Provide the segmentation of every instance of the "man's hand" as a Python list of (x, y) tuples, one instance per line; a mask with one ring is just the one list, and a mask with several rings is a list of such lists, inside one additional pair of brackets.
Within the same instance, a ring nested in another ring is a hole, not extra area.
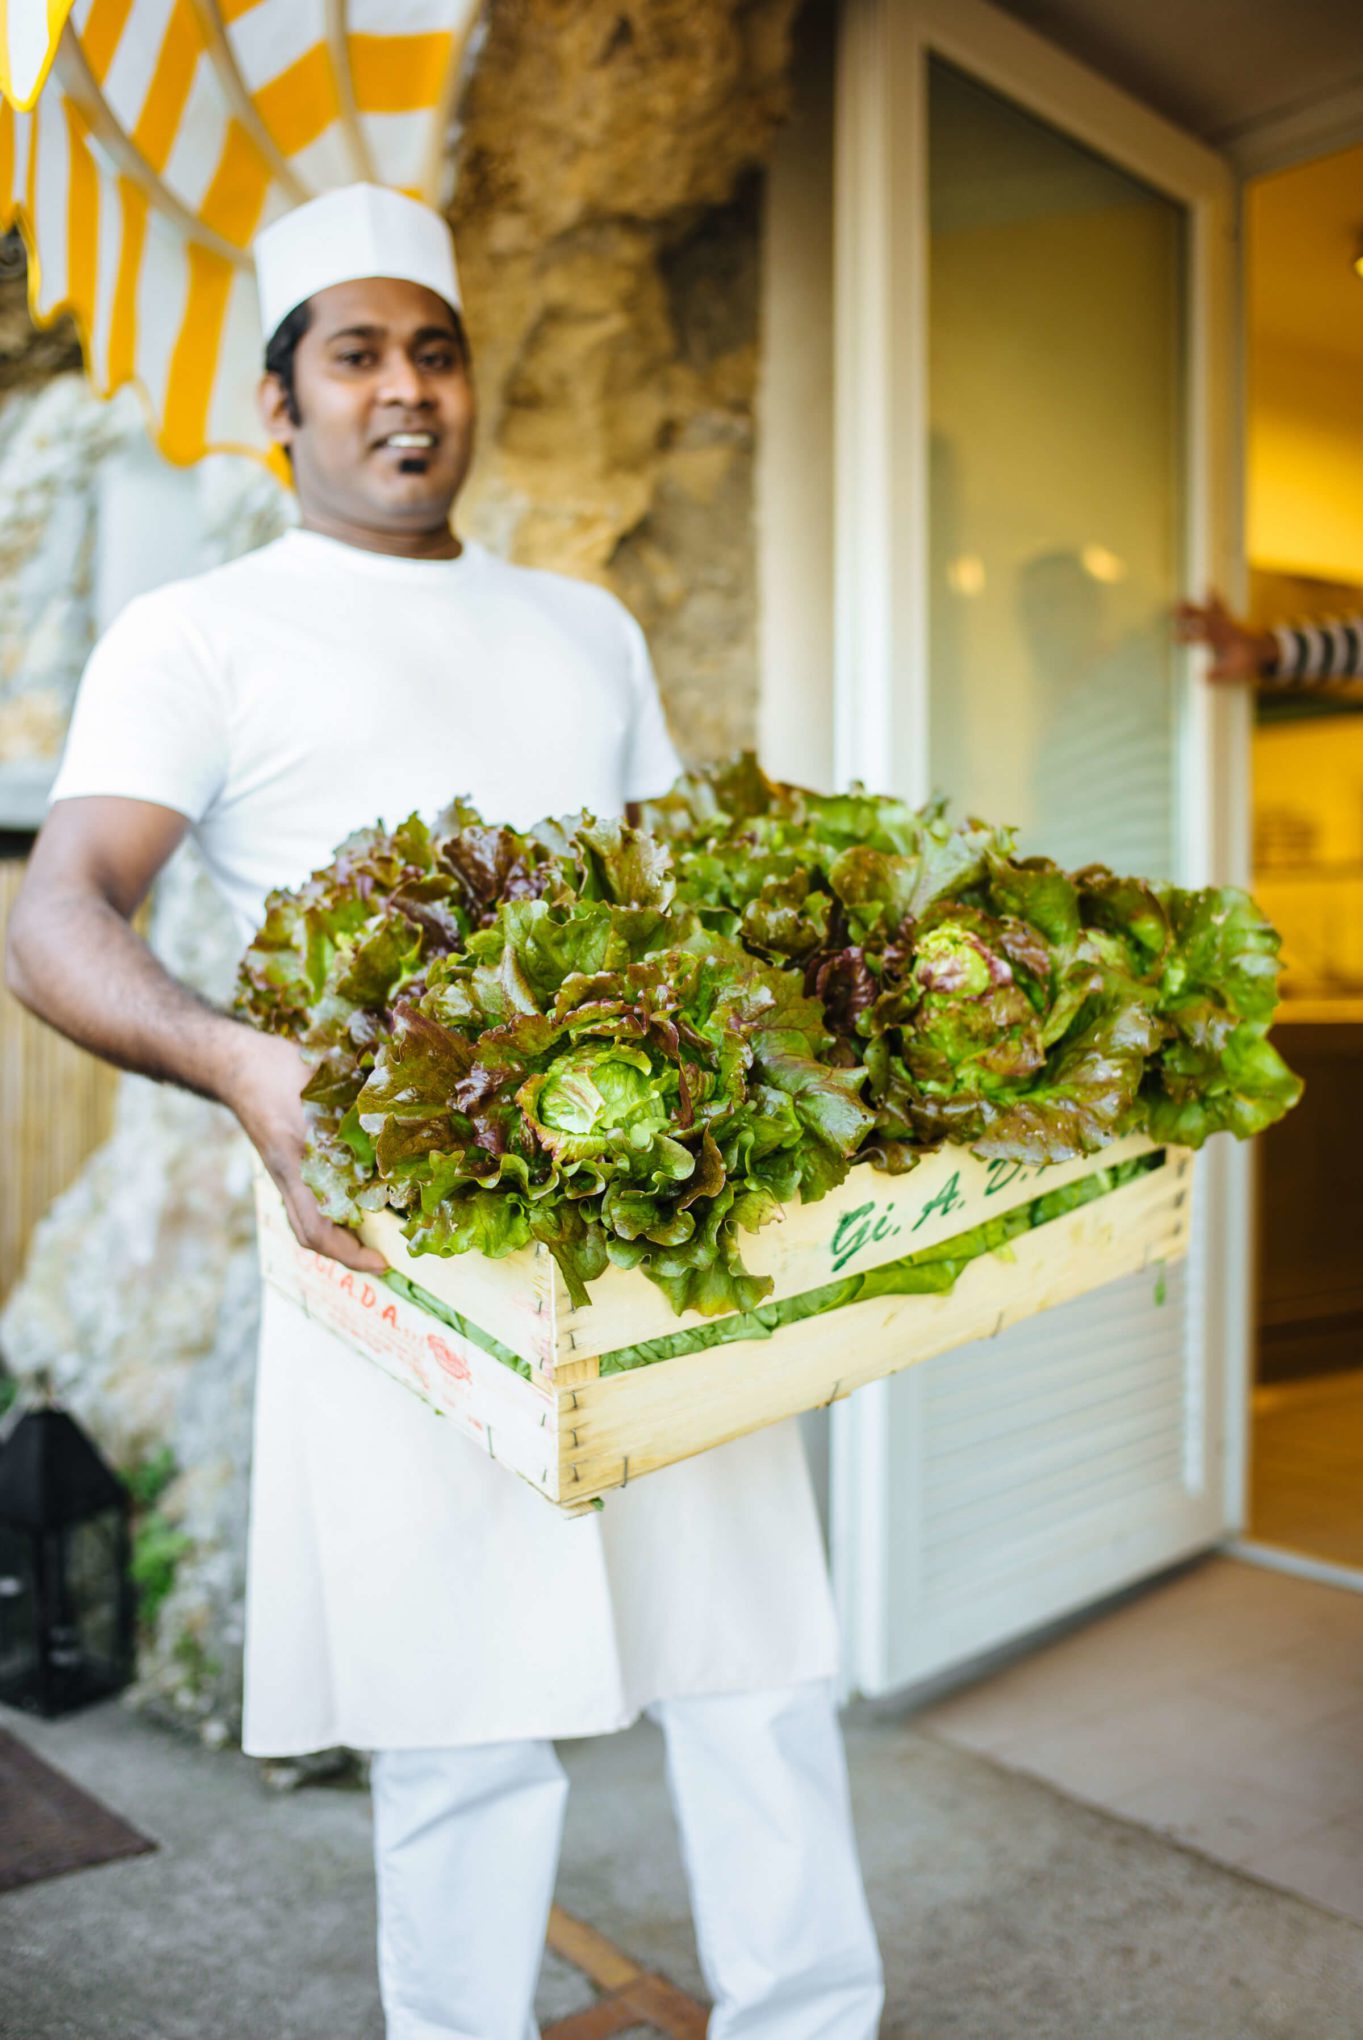
[(282, 1195), (293, 1232), (302, 1245), (358, 1271), (380, 1273), (387, 1267), (381, 1255), (363, 1246), (353, 1233), (327, 1219), (301, 1178), (300, 1170), (307, 1133), (301, 1091), (310, 1071), (300, 1051), (287, 1040), (242, 1028), (229, 1082), (224, 1087), (224, 1100), (235, 1114)]
[(1181, 643), (1205, 645), (1213, 653), (1206, 677), (1215, 681), (1254, 682), (1277, 657), (1277, 644), (1271, 633), (1255, 633), (1232, 616), (1218, 595), (1212, 592), (1203, 606), (1185, 600), (1176, 606), (1174, 617), (1176, 639)]

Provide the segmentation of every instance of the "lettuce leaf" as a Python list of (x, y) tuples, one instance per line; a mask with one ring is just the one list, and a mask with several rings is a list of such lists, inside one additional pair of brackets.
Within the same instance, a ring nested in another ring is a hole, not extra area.
[[(297, 1040), (308, 1060), (306, 1180), (329, 1217), (348, 1224), (391, 1207), (415, 1252), (509, 1254), (537, 1241), (554, 1254), (577, 1303), (608, 1265), (642, 1269), (681, 1311), (752, 1314), (769, 1286), (745, 1267), (741, 1239), (790, 1201), (823, 1197), (857, 1157), (900, 1172), (946, 1141), (1035, 1165), (1098, 1154), (1128, 1131), (1195, 1147), (1220, 1130), (1253, 1135), (1289, 1110), (1302, 1088), (1267, 1038), (1277, 996), (1279, 938), (1246, 894), (1223, 887), (1195, 891), (1016, 853), (1012, 831), (864, 791), (825, 795), (769, 778), (751, 753), (681, 779), (631, 821), (552, 817), (523, 832), (489, 823), (462, 799), (434, 818), (359, 830), (299, 889), (274, 893), (239, 969), (238, 1010), (253, 1025)], [(912, 1281), (941, 1281), (942, 1258), (914, 1262)]]

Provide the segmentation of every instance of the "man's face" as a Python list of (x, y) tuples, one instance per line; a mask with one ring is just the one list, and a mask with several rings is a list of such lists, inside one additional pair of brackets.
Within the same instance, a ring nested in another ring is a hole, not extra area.
[(334, 285), (312, 296), (310, 323), (296, 350), (294, 384), (300, 423), (291, 422), (278, 379), (267, 375), (261, 383), (261, 411), (273, 439), (291, 451), (294, 482), (305, 518), (396, 534), (427, 531), (448, 522), (450, 509), (467, 473), (472, 453), (475, 405), (470, 376), (450, 309), (439, 296), (422, 286), (400, 279), (371, 278)]

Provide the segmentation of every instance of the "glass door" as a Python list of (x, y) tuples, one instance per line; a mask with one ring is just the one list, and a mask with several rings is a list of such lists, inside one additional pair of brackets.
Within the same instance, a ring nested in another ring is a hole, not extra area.
[(1168, 613), (1183, 590), (1187, 209), (939, 59), (929, 58), (927, 86), (929, 248), (927, 297), (929, 738), (931, 780), (961, 809), (1014, 822), (1023, 846), (1072, 867), (1099, 860), (1119, 871), (1170, 878), (1178, 861), (1176, 749), (1177, 673)]
[[(1205, 571), (1218, 512), (1211, 484), (1210, 388), (1230, 367), (1215, 358), (1209, 232), (1227, 200), (1227, 177), (1216, 160), (987, 7), (916, 5), (850, 8), (842, 96), (844, 119), (861, 89), (871, 139), (844, 150), (841, 218), (862, 241), (840, 302), (847, 342), (871, 328), (882, 373), (883, 491), (863, 469), (841, 592), (877, 625), (842, 632), (844, 768), (1018, 827), (1021, 845), (1072, 867), (1095, 861), (1151, 877), (1200, 877), (1210, 844), (1211, 732), (1168, 628), (1173, 601)], [(1228, 1523), (1221, 1471), (1223, 1342), (1206, 1306), (1207, 1213), (1196, 1253), (1165, 1280), (1132, 1278), (863, 1393), (836, 1418), (833, 1541), (855, 1685), (878, 1692), (941, 1672), (1215, 1540)], [(885, 225), (879, 269), (863, 218), (878, 176)]]

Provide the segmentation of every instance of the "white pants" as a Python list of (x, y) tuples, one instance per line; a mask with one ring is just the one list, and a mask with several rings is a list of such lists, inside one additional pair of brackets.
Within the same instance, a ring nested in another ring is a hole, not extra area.
[[(819, 1682), (769, 1691), (666, 1701), (649, 1710), (665, 1731), (669, 1786), (681, 1837), (702, 1969), (714, 2002), (709, 2040), (874, 2040), (883, 2002), (882, 1970), (857, 1863), (842, 1742), (830, 1685)], [(372, 1770), (379, 1919), (379, 1970), (389, 2040), (536, 2040), (533, 2004), (554, 1883), (568, 1782), (550, 1743), (523, 1741), (458, 1749), (378, 1752)]]

